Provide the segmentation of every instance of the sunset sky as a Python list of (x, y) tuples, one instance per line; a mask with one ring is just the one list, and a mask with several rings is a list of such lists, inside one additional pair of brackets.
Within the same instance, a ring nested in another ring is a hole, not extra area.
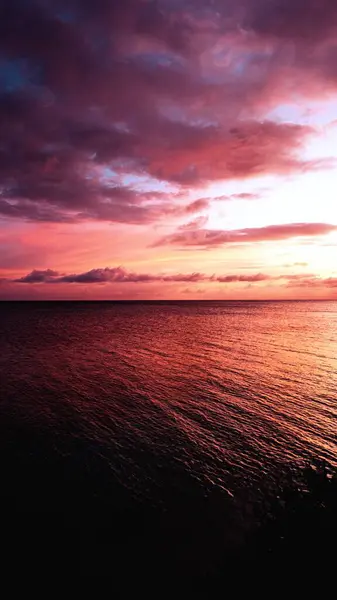
[(337, 0), (13, 0), (0, 6), (0, 299), (235, 299), (337, 298)]

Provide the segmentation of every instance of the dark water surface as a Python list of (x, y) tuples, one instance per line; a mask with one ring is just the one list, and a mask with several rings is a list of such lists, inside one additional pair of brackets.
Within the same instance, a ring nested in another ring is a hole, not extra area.
[(117, 554), (120, 563), (140, 560), (143, 552), (192, 570), (214, 569), (221, 553), (238, 548), (248, 536), (267, 493), (278, 486), (284, 477), (319, 458), (332, 465), (337, 465), (336, 417), (337, 413), (337, 302), (238, 302), (70, 303), (1, 303), (0, 308), (1, 343), (0, 366), (0, 434), (1, 500), (9, 515), (20, 514), (29, 536), (36, 530), (46, 530), (46, 538), (62, 546), (62, 556), (85, 549), (80, 566), (104, 571), (111, 569), (111, 553)]

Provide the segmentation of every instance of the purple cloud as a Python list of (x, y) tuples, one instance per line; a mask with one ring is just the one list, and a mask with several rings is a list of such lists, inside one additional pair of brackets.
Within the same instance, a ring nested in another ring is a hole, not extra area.
[[(120, 183), (120, 177), (135, 174), (172, 182), (177, 186), (194, 186), (220, 179), (244, 178), (273, 173), (282, 174), (321, 167), (328, 163), (303, 161), (298, 152), (312, 129), (298, 125), (257, 120), (254, 108), (277, 103), (285, 88), (321, 93), (323, 79), (331, 85), (337, 85), (334, 35), (336, 20), (336, 3), (331, 0), (274, 0), (204, 0), (196, 2), (126, 0), (122, 2), (65, 0), (45, 1), (13, 0), (0, 6), (0, 215), (12, 219), (65, 223), (91, 219), (134, 224), (152, 223), (167, 216), (167, 209), (174, 208), (166, 194), (158, 195), (158, 183), (154, 183), (152, 195)], [(213, 56), (216, 48), (226, 56), (225, 66)], [(253, 199), (247, 195), (238, 194), (237, 199)]]
[(63, 274), (51, 269), (41, 270), (35, 270), (20, 278), (15, 280), (3, 279), (3, 282), (21, 284), (91, 284), (113, 284), (134, 283), (136, 284), (160, 282), (165, 283), (198, 283), (202, 282), (230, 284), (231, 283), (257, 283), (270, 280), (277, 280), (284, 279), (289, 281), (316, 277), (310, 274), (280, 275), (272, 275), (261, 273), (255, 273), (219, 275), (208, 275), (200, 272), (171, 274), (165, 273), (154, 274), (148, 273), (136, 273), (119, 266), (115, 267), (97, 268), (83, 273)]
[(56, 271), (50, 269), (42, 270), (35, 270), (35, 269), (25, 276), (14, 281), (17, 283), (26, 283), (30, 284), (39, 283), (46, 283), (53, 282), (56, 278), (60, 278), (60, 274)]

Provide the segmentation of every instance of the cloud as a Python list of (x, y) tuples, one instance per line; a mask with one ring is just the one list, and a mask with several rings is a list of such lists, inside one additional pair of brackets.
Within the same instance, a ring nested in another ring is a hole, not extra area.
[(322, 281), (324, 281), (324, 285), (331, 288), (337, 288), (337, 279), (336, 277), (334, 278), (327, 278)]
[(235, 244), (270, 241), (277, 241), (300, 237), (311, 237), (324, 235), (337, 230), (337, 226), (324, 223), (292, 223), (294, 224), (272, 225), (256, 228), (250, 228), (234, 230), (212, 230), (206, 229), (180, 230), (173, 234), (164, 237), (155, 242), (153, 246), (173, 245), (202, 247), (219, 246), (229, 244)]
[[(238, 193), (240, 194), (224, 195), (213, 197), (200, 198), (184, 206), (168, 208), (166, 212), (177, 216), (190, 215), (208, 210), (212, 203), (233, 201), (238, 200), (256, 200), (260, 198), (260, 194), (248, 193)], [(181, 226), (180, 229), (189, 229), (194, 228), (192, 223), (207, 222), (207, 217), (203, 216), (196, 219), (190, 223)]]
[(137, 224), (151, 222), (162, 216), (163, 212), (147, 205), (148, 195), (118, 184), (118, 179), (103, 171), (115, 161), (123, 161), (122, 170), (128, 172), (127, 162), (137, 158), (137, 168), (141, 167), (141, 144), (151, 116), (153, 128), (157, 119), (156, 97), (167, 84), (174, 86), (182, 83), (182, 76), (173, 66), (163, 67), (159, 55), (153, 54), (154, 65), (151, 60), (151, 52), (136, 51), (139, 41), (149, 39), (152, 46), (160, 41), (168, 55), (184, 51), (184, 37), (188, 27), (179, 11), (168, 10), (163, 13), (159, 4), (126, 0), (121, 8), (111, 6), (116, 3), (87, 1), (84, 6), (77, 2), (46, 2), (14, 0), (11, 6), (0, 8), (0, 52), (2, 57), (0, 85), (0, 131), (2, 143), (0, 147), (0, 214), (9, 217), (36, 221), (71, 222), (86, 219), (96, 219)]
[(208, 208), (209, 206), (209, 201), (206, 199), (201, 198), (201, 199), (196, 200), (184, 207), (183, 208), (183, 213), (187, 215), (193, 214), (199, 212)]
[(240, 193), (238, 194), (232, 194), (234, 195), (230, 196), (230, 199), (241, 200), (256, 200), (260, 198), (260, 196), (259, 194), (251, 193)]
[(39, 283), (62, 284), (91, 284), (114, 283), (141, 283), (164, 282), (195, 282), (207, 279), (205, 275), (198, 273), (168, 275), (170, 274), (140, 274), (128, 271), (122, 267), (111, 268), (107, 267), (93, 269), (89, 271), (77, 274), (60, 274), (59, 272), (49, 269), (40, 271), (35, 270), (23, 277), (15, 280), (15, 283), (25, 283), (32, 284)]
[(17, 283), (26, 283), (30, 284), (39, 283), (47, 283), (55, 281), (55, 278), (60, 278), (60, 274), (56, 271), (50, 269), (42, 270), (35, 270), (35, 269), (25, 276), (14, 281)]
[(279, 79), (282, 72), (287, 91), (296, 92), (296, 76), (298, 85), (301, 80), (300, 95), (310, 95), (318, 97), (322, 94), (322, 83), (326, 90), (336, 90), (337, 79), (336, 56), (337, 8), (335, 0), (257, 0), (244, 0), (241, 5), (243, 18), (242, 25), (249, 38), (253, 38), (258, 48), (263, 52), (263, 48), (267, 48), (275, 70), (274, 84)]
[(278, 38), (298, 41), (300, 43), (308, 44), (318, 43), (334, 35), (337, 29), (337, 8), (334, 0), (294, 0), (253, 0), (252, 5), (251, 13), (246, 20), (247, 24), (258, 34)]
[[(210, 204), (210, 200), (205, 198), (201, 198), (184, 205), (182, 204), (175, 204), (173, 199), (175, 195), (170, 195), (172, 201), (162, 205), (158, 210), (162, 212), (162, 216), (175, 217), (179, 217), (190, 216), (201, 212), (209, 208)], [(179, 194), (176, 195), (179, 197)]]
[(207, 223), (208, 221), (208, 217), (206, 216), (200, 216), (187, 223), (181, 225), (179, 228), (180, 231), (184, 231), (193, 230), (191, 231), (197, 230), (204, 227)]
[(314, 275), (303, 274), (291, 275), (272, 275), (260, 273), (253, 274), (249, 273), (245, 274), (211, 275), (199, 272), (170, 274), (166, 273), (153, 274), (147, 273), (138, 273), (128, 270), (121, 266), (115, 267), (97, 268), (86, 272), (69, 274), (63, 274), (51, 269), (41, 270), (35, 270), (20, 278), (13, 280), (3, 278), (3, 282), (19, 284), (98, 284), (120, 284), (129, 283), (142, 284), (158, 282), (167, 283), (196, 283), (205, 282), (214, 283), (214, 282), (226, 284), (247, 282), (248, 283), (259, 283), (263, 281), (285, 279), (287, 280), (314, 277)]
[(272, 279), (271, 275), (267, 275), (262, 273), (258, 273), (253, 275), (232, 275), (222, 276), (216, 277), (216, 281), (222, 283), (245, 282), (253, 283), (265, 281)]
[[(262, 118), (263, 107), (269, 110), (291, 91), (306, 93), (313, 89), (321, 94), (323, 78), (329, 85), (337, 85), (336, 50), (332, 43), (336, 22), (335, 2), (296, 0), (206, 0), (195, 2), (160, 0), (125, 0), (121, 3), (102, 0), (12, 1), (0, 7), (0, 214), (7, 218), (33, 221), (70, 223), (85, 220), (99, 220), (133, 224), (147, 224), (165, 218), (171, 199), (159, 191), (161, 179), (180, 187), (193, 186), (221, 179), (244, 178), (272, 173), (281, 174), (324, 167), (328, 163), (302, 160), (299, 152), (309, 136), (315, 133), (311, 128), (289, 123), (275, 123)], [(152, 193), (125, 183), (130, 175), (146, 176), (152, 185)]]
[[(183, 138), (171, 147), (166, 147), (162, 151), (159, 147), (156, 152), (148, 156), (149, 164), (149, 170), (154, 177), (185, 185), (197, 185), (220, 179), (246, 178), (271, 173), (286, 174), (308, 168), (312, 169), (316, 165), (311, 161), (303, 161), (297, 157), (296, 153), (309, 135), (314, 132), (310, 127), (286, 123), (274, 123), (270, 121), (259, 122), (247, 121), (227, 130), (211, 126), (199, 131), (192, 145), (189, 136)], [(248, 199), (239, 195), (235, 198)]]
[(284, 268), (301, 267), (307, 267), (308, 265), (308, 263), (306, 262), (294, 262), (292, 263), (287, 263), (283, 265)]
[(319, 288), (323, 287), (333, 289), (337, 288), (337, 277), (322, 278), (315, 276), (311, 276), (307, 277), (304, 277), (297, 279), (294, 278), (289, 280), (286, 287), (303, 288)]
[(62, 273), (54, 269), (34, 270), (19, 278), (13, 279), (0, 276), (0, 298), (5, 299), (20, 299), (67, 298), (71, 299), (106, 298), (130, 298), (134, 299), (148, 297), (154, 298), (177, 297), (187, 294), (193, 296), (203, 292), (208, 297), (218, 297), (222, 290), (234, 294), (244, 294), (248, 288), (254, 289), (259, 297), (264, 297), (272, 291), (289, 289), (292, 295), (291, 289), (312, 290), (330, 290), (333, 295), (337, 287), (337, 279), (333, 277), (323, 279), (312, 273), (300, 273), (257, 272), (214, 274), (199, 272), (167, 273), (136, 272), (119, 266), (92, 269), (88, 271), (73, 273)]

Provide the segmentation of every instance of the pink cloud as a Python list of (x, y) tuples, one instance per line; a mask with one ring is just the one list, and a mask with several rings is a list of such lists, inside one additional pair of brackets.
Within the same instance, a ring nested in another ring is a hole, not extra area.
[(244, 282), (255, 283), (269, 280), (274, 278), (272, 276), (261, 273), (259, 273), (252, 275), (234, 275), (220, 276), (215, 278), (219, 283), (223, 283)]
[(322, 223), (291, 223), (293, 224), (273, 225), (257, 228), (250, 228), (234, 230), (219, 230), (199, 229), (180, 231), (164, 237), (155, 242), (155, 246), (169, 245), (192, 246), (204, 247), (256, 242), (271, 241), (277, 241), (300, 237), (312, 237), (324, 235), (337, 230), (337, 225)]
[(333, 289), (337, 288), (337, 278), (335, 277), (325, 278), (321, 278), (317, 276), (312, 275), (306, 277), (295, 279), (297, 278), (290, 279), (287, 285), (288, 287), (303, 288), (328, 288)]
[(207, 216), (200, 216), (187, 223), (181, 225), (179, 228), (180, 231), (186, 231), (191, 230), (193, 231), (202, 228), (207, 224), (208, 218)]
[(308, 168), (314, 168), (314, 163), (299, 159), (296, 154), (308, 136), (313, 133), (312, 129), (306, 126), (291, 124), (279, 124), (269, 121), (259, 122), (250, 121), (243, 122), (228, 130), (210, 126), (194, 132), (194, 141), (192, 127), (189, 135), (180, 139), (173, 147), (158, 148), (148, 153), (144, 147), (144, 152), (149, 162), (149, 170), (155, 177), (186, 185), (195, 185), (209, 181), (238, 178), (245, 178), (269, 173), (284, 174)]

